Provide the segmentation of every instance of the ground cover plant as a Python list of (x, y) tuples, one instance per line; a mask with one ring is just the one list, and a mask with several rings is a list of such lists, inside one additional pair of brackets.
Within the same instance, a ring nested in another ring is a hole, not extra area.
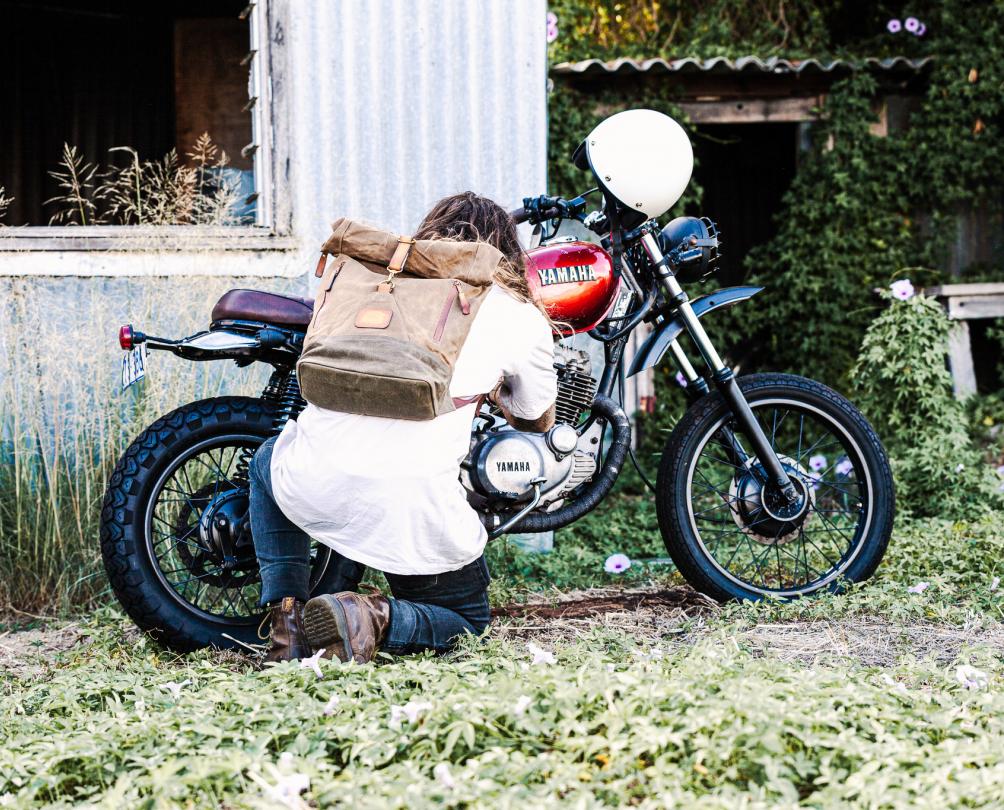
[[(499, 621), (488, 640), (443, 658), (419, 657), (364, 667), (321, 662), (318, 669), (294, 663), (260, 671), (241, 656), (204, 651), (179, 658), (142, 637), (112, 609), (50, 631), (6, 635), (0, 703), (0, 801), (11, 806), (185, 806), (270, 807), (579, 806), (817, 807), (996, 806), (1004, 786), (1004, 634), (1000, 577), (1004, 522), (1000, 513), (969, 523), (929, 519), (908, 522), (897, 530), (889, 558), (874, 581), (841, 596), (825, 596), (796, 603), (714, 607), (687, 591), (677, 606), (612, 612), (573, 622), (527, 613)], [(552, 591), (529, 593), (518, 575), (521, 554), (512, 550), (508, 566), (496, 561), (492, 598), (497, 606), (518, 596), (549, 607), (560, 597)], [(558, 539), (549, 585), (624, 585), (593, 560), (577, 569)], [(632, 587), (676, 588), (672, 575), (636, 562)], [(27, 636), (41, 646), (25, 645), (13, 658), (9, 646)]]

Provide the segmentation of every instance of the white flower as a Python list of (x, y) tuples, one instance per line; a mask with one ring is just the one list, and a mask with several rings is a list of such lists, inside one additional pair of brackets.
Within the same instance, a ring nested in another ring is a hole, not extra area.
[(921, 581), (907, 588), (908, 592), (914, 594), (921, 594), (929, 587), (930, 583), (925, 581)]
[(319, 679), (324, 678), (319, 663), (321, 657), (325, 651), (325, 648), (321, 648), (311, 656), (307, 658), (300, 659), (300, 667), (312, 669)]
[(913, 297), (915, 293), (914, 287), (909, 279), (901, 279), (891, 284), (890, 289), (894, 297), (900, 300), (907, 300)]
[(522, 716), (525, 714), (526, 710), (532, 703), (532, 698), (522, 694), (517, 700), (514, 709), (514, 713), (518, 716)]
[(433, 774), (438, 781), (447, 789), (451, 790), (456, 787), (456, 783), (450, 771), (448, 764), (444, 762), (436, 765), (433, 770)]
[(340, 702), (340, 698), (337, 694), (333, 694), (322, 709), (322, 713), (326, 716), (332, 716), (335, 712), (336, 708)]
[(636, 650), (634, 654), (641, 659), (646, 660), (660, 660), (664, 657), (664, 653), (660, 647), (656, 646), (647, 651)]
[(390, 726), (395, 729), (400, 728), (403, 719), (407, 719), (409, 723), (414, 724), (417, 720), (422, 711), (426, 711), (432, 708), (432, 704), (428, 702), (419, 702), (413, 700), (402, 706), (395, 705), (391, 707), (391, 711)]
[(956, 473), (960, 473), (964, 471), (965, 467), (964, 463), (960, 463), (956, 466), (955, 471)]
[(537, 665), (544, 664), (549, 665), (557, 662), (553, 653), (540, 647), (532, 642), (528, 642), (526, 646), (528, 650), (533, 656), (532, 664)]
[(996, 471), (998, 475), (1004, 477), (1004, 465), (1000, 465), (1002, 466), (997, 467)]
[(988, 674), (969, 665), (960, 665), (956, 670), (956, 680), (967, 689), (973, 690), (984, 689), (988, 686), (989, 678)]
[(262, 786), (267, 797), (277, 804), (287, 808), (302, 808), (307, 806), (299, 797), (301, 793), (309, 789), (310, 781), (308, 774), (296, 773), (279, 775), (274, 785), (264, 784)]
[(809, 467), (815, 472), (819, 472), (823, 470), (827, 467), (827, 459), (825, 455), (812, 455), (809, 460)]
[(616, 574), (622, 573), (632, 565), (631, 560), (624, 554), (616, 553), (609, 556), (604, 563), (604, 569), (607, 573)]
[(993, 591), (997, 590), (1000, 584), (1001, 580), (1000, 576), (994, 576), (991, 582), (989, 589)]
[(187, 679), (180, 683), (172, 681), (160, 685), (160, 688), (170, 693), (175, 701), (177, 701), (184, 687), (190, 684), (190, 680)]
[(835, 467), (835, 472), (839, 475), (847, 476), (854, 470), (853, 464), (849, 459), (845, 458), (839, 461)]

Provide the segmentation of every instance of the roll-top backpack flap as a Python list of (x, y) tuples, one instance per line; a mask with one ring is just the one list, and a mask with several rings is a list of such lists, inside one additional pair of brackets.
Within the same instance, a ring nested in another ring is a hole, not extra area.
[(325, 269), (297, 368), (303, 395), (311, 403), (330, 410), (423, 421), (456, 409), (449, 391), (453, 368), (476, 314), (492, 282), (503, 254), (487, 244), (443, 240), (412, 240), (348, 219), (339, 219), (322, 249), (322, 256), (334, 255)]
[[(490, 285), (503, 256), (497, 249), (485, 243), (465, 242), (446, 239), (416, 240), (410, 250), (403, 274), (432, 279), (459, 279), (472, 286), (480, 287)], [(323, 252), (331, 254), (345, 254), (367, 265), (384, 267), (388, 265), (399, 244), (399, 236), (354, 220), (343, 218), (334, 221), (332, 234), (321, 248)]]

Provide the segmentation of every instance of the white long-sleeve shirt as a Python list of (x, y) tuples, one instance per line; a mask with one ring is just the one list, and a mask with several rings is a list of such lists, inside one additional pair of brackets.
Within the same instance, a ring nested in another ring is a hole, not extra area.
[[(271, 465), (273, 497), (288, 518), (315, 539), (353, 560), (395, 575), (433, 574), (458, 569), (481, 556), (488, 537), (459, 480), (459, 465), (468, 452), (475, 407), (471, 404), (424, 422), (334, 412), (308, 405), (295, 421), (288, 422), (274, 446)], [(556, 401), (552, 332), (543, 315), (531, 304), (519, 301), (497, 286), (491, 288), (479, 309), (456, 362), (450, 388), (452, 397), (470, 397), (490, 391), (502, 377), (508, 390), (502, 402), (514, 416), (536, 420)]]

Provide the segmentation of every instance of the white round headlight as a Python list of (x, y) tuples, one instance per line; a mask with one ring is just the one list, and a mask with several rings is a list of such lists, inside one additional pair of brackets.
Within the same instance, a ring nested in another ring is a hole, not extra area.
[(586, 139), (586, 154), (589, 165), (601, 184), (624, 208), (642, 213), (648, 218), (657, 217), (671, 208), (681, 197), (691, 178), (693, 167), (693, 149), (685, 130), (671, 117), (653, 110), (637, 109), (615, 114), (598, 124)]

